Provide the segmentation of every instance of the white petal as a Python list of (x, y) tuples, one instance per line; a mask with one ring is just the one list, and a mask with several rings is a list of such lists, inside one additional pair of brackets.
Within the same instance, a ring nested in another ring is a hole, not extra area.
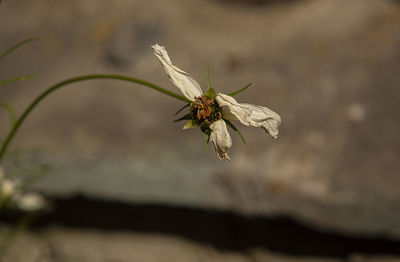
[(223, 107), (223, 115), (231, 120), (239, 120), (243, 124), (248, 126), (261, 127), (267, 132), (274, 138), (277, 138), (279, 132), (278, 128), (281, 122), (281, 117), (276, 113), (269, 109), (265, 107), (249, 104), (243, 103), (239, 104), (234, 98), (227, 95), (222, 94), (218, 94), (216, 98), (219, 105)]
[(165, 72), (173, 83), (182, 93), (185, 97), (193, 101), (195, 97), (201, 96), (203, 94), (200, 86), (197, 81), (193, 79), (190, 75), (172, 64), (171, 60), (169, 57), (167, 52), (163, 46), (157, 44), (152, 46), (154, 53), (159, 60), (162, 65)]
[(244, 124), (248, 121), (247, 120), (251, 115), (251, 110), (245, 107), (240, 104), (232, 97), (224, 94), (218, 93), (216, 97), (216, 100), (219, 106), (222, 107), (224, 117), (228, 119), (229, 120), (238, 120)]
[(16, 200), (17, 204), (19, 208), (28, 211), (35, 211), (43, 208), (46, 206), (46, 202), (44, 198), (40, 195), (36, 193), (28, 193), (18, 197)]
[(258, 106), (259, 105), (246, 104), (244, 103), (240, 105), (242, 105), (251, 110), (251, 115), (249, 119), (249, 125), (252, 126), (257, 127), (261, 127), (267, 132), (274, 138), (278, 137), (279, 130), (278, 128), (281, 123), (281, 118), (278, 114), (266, 107)]
[(225, 151), (232, 146), (232, 142), (231, 137), (227, 129), (226, 124), (224, 120), (218, 120), (210, 125), (210, 129), (212, 130), (210, 137), (211, 142), (213, 142), (214, 146), (216, 152), (218, 157), (225, 160), (230, 161), (229, 154)]

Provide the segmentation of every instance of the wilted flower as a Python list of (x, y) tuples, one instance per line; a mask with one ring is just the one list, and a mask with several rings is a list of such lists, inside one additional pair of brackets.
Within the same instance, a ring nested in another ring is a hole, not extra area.
[(245, 90), (249, 85), (236, 92), (228, 95), (219, 93), (216, 95), (214, 89), (210, 87), (208, 78), (207, 85), (207, 92), (204, 94), (198, 82), (192, 78), (189, 74), (173, 65), (164, 47), (157, 44), (152, 47), (156, 56), (162, 64), (164, 70), (169, 78), (182, 93), (187, 98), (192, 102), (181, 109), (178, 113), (184, 108), (189, 107), (191, 112), (175, 121), (184, 120), (189, 120), (184, 126), (184, 129), (195, 127), (200, 127), (201, 131), (207, 135), (207, 142), (211, 141), (219, 158), (229, 161), (230, 159), (226, 151), (232, 145), (232, 141), (227, 129), (227, 125), (236, 131), (243, 138), (239, 131), (229, 120), (237, 120), (247, 126), (261, 127), (275, 139), (278, 135), (278, 128), (281, 122), (281, 117), (276, 113), (265, 107), (249, 104), (239, 103), (232, 97)]
[(36, 193), (22, 193), (22, 184), (20, 180), (14, 179), (6, 178), (4, 173), (4, 169), (0, 166), (0, 206), (15, 207), (28, 212), (39, 210), (44, 208), (47, 204), (45, 199), (40, 195)]

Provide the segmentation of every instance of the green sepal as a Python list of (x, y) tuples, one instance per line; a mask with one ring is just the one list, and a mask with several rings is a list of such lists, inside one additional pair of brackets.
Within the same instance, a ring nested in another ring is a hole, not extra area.
[(184, 131), (186, 129), (195, 128), (200, 126), (200, 124), (192, 119), (190, 121), (189, 119), (183, 127)]
[(209, 135), (211, 134), (211, 130), (209, 124), (208, 125), (205, 121), (201, 123), (200, 128), (202, 132)]
[(233, 97), (234, 96), (244, 91), (249, 87), (253, 84), (252, 83), (248, 83), (246, 86), (236, 91), (229, 94), (228, 95)]
[(182, 117), (175, 120), (173, 121), (176, 122), (184, 120), (191, 120), (192, 119), (192, 115), (193, 114), (189, 113), (187, 114)]
[(210, 126), (210, 125), (204, 121), (200, 126), (200, 130), (205, 134), (206, 138), (206, 148), (207, 150), (208, 146), (210, 139), (212, 129), (211, 131)]
[(5, 108), (8, 112), (10, 122), (10, 126), (13, 126), (14, 125), (16, 121), (15, 112), (12, 106), (2, 103), (1, 102), (0, 107), (1, 107)]
[(31, 79), (35, 77), (36, 76), (30, 75), (24, 75), (22, 76), (21, 76), (9, 79), (2, 81), (0, 81), (0, 85), (10, 84), (11, 83), (24, 80)]
[(207, 62), (207, 70), (206, 79), (207, 87), (207, 91), (211, 88), (210, 81), (210, 69), (209, 62)]
[(6, 56), (7, 55), (14, 51), (16, 49), (25, 44), (34, 40), (39, 39), (37, 38), (30, 38), (25, 40), (24, 40), (16, 44), (8, 49), (2, 53), (0, 55), (0, 60)]
[(206, 148), (207, 150), (209, 145), (210, 139), (210, 135), (206, 134), (205, 133), (206, 139)]
[(215, 92), (216, 91), (212, 88), (211, 88), (207, 89), (207, 90), (205, 94), (205, 96), (209, 98), (210, 99), (214, 99), (216, 97)]
[(190, 106), (190, 103), (189, 103), (185, 105), (178, 110), (175, 114), (175, 116), (179, 114), (181, 111)]
[(228, 120), (224, 118), (223, 119), (229, 127), (233, 129), (236, 133), (237, 132), (244, 144), (246, 144), (246, 142), (243, 136), (239, 130)]

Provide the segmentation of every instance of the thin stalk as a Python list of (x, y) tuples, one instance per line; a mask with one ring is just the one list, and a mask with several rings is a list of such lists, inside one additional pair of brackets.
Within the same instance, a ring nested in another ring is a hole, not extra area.
[[(8, 49), (4, 52), (0, 54), (0, 60), (12, 52), (16, 49), (20, 47), (25, 44), (34, 40), (36, 40), (39, 38), (31, 38), (24, 40), (16, 44)], [(1, 4), (1, 0), (0, 2)]]
[(51, 93), (60, 88), (69, 84), (82, 81), (94, 79), (110, 79), (119, 80), (136, 83), (142, 85), (146, 86), (167, 95), (182, 101), (189, 103), (192, 101), (180, 95), (151, 83), (146, 81), (122, 75), (94, 74), (91, 75), (85, 75), (71, 78), (57, 83), (53, 85), (47, 89), (32, 101), (32, 102), (25, 110), (22, 114), (16, 121), (9, 132), (1, 147), (0, 152), (0, 162), (1, 162), (8, 147), (11, 141), (15, 135), (21, 125), (33, 109), (46, 97)]

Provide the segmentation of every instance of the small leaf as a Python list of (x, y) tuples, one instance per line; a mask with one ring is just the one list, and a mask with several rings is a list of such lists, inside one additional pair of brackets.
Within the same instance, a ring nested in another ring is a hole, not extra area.
[(239, 130), (228, 120), (224, 118), (223, 119), (230, 128), (231, 128), (238, 133), (238, 134), (242, 140), (245, 145), (246, 143), (246, 142), (243, 136)]
[(208, 134), (205, 134), (206, 140), (206, 145), (205, 149), (207, 150), (209, 145), (210, 137)]
[(208, 124), (204, 121), (200, 126), (200, 130), (205, 134), (206, 138), (206, 149), (208, 148), (209, 140), (210, 142), (211, 130), (209, 124)]
[(208, 124), (204, 121), (203, 121), (200, 126), (200, 130), (205, 134), (208, 136), (212, 135), (211, 134), (211, 130), (209, 124)]
[(2, 103), (1, 102), (0, 107), (1, 107), (5, 108), (8, 112), (10, 121), (10, 125), (13, 126), (16, 120), (15, 113), (15, 112), (12, 106)]
[(183, 107), (178, 110), (175, 114), (175, 116), (179, 114), (181, 111), (190, 106), (190, 103), (183, 106)]
[(184, 131), (186, 129), (195, 128), (201, 125), (197, 122), (191, 119), (190, 121), (189, 119), (183, 127)]
[(2, 81), (0, 81), (0, 85), (3, 85), (13, 83), (19, 81), (30, 79), (34, 78), (36, 76), (30, 75), (24, 75), (22, 76), (21, 76), (10, 79)]
[(192, 119), (192, 115), (193, 114), (189, 113), (187, 114), (182, 117), (175, 120), (173, 121), (176, 122), (184, 120), (191, 120)]
[(14, 51), (16, 49), (20, 47), (25, 44), (34, 40), (36, 40), (39, 38), (31, 38), (24, 40), (18, 43), (11, 47), (1, 54), (0, 55), (0, 60), (6, 56), (7, 55)]
[(210, 99), (214, 99), (216, 97), (215, 92), (213, 88), (210, 88), (206, 91), (205, 96), (208, 97)]
[(207, 80), (206, 78), (207, 82), (207, 91), (211, 88), (210, 81), (210, 69), (209, 62), (207, 62), (207, 76), (206, 74)]
[(253, 84), (252, 83), (248, 83), (246, 86), (236, 91), (229, 94), (228, 95), (233, 97), (234, 96), (244, 91), (249, 87)]

